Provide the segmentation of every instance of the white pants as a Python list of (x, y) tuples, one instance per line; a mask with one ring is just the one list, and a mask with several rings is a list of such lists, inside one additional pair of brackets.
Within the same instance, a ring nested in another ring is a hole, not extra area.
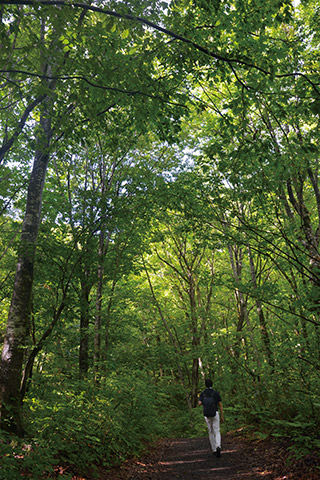
[(220, 423), (220, 419), (219, 414), (217, 411), (215, 417), (204, 417), (207, 424), (209, 436), (209, 438), (211, 446), (213, 452), (215, 452), (218, 447), (221, 448), (221, 444)]

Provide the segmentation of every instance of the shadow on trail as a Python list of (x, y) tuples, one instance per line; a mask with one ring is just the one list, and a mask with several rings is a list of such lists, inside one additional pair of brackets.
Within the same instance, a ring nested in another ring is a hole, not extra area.
[[(157, 448), (142, 458), (125, 462), (121, 467), (101, 472), (100, 480), (281, 480), (285, 479), (296, 480), (320, 480), (320, 473), (314, 468), (312, 472), (304, 465), (296, 464), (294, 473), (291, 468), (287, 463), (288, 453), (285, 445), (281, 447), (280, 442), (262, 441), (250, 441), (242, 437), (230, 433), (222, 436), (222, 454), (220, 458), (215, 457), (211, 451), (208, 437), (181, 439), (172, 439), (159, 443)], [(316, 462), (317, 456), (312, 459)]]
[(226, 439), (223, 444), (222, 453), (220, 458), (215, 457), (211, 451), (208, 438), (196, 438), (194, 439), (180, 439), (172, 440), (165, 448), (163, 457), (158, 464), (157, 474), (155, 474), (145, 477), (149, 479), (174, 480), (206, 480), (210, 479), (225, 480), (248, 480), (269, 479), (271, 472), (264, 470), (263, 473), (258, 471), (249, 459), (240, 444), (238, 445)]

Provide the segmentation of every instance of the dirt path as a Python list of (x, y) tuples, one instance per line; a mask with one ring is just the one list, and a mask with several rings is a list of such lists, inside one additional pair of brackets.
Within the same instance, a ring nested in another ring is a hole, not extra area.
[(216, 458), (210, 450), (208, 438), (179, 439), (169, 440), (159, 445), (156, 450), (137, 461), (129, 460), (120, 467), (107, 472), (101, 472), (100, 480), (320, 480), (320, 471), (315, 468), (315, 458), (311, 457), (288, 467), (284, 447), (280, 448), (279, 445), (271, 445), (266, 442), (251, 442), (243, 438), (232, 435), (226, 435), (223, 440), (223, 448), (221, 458)]

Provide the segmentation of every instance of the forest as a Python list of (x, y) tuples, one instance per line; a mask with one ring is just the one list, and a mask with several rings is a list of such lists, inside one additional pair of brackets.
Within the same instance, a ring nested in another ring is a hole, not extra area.
[[(86, 0), (82, 3), (65, 0), (0, 0), (0, 115), (1, 133), (0, 156), (0, 339), (2, 352), (0, 378), (0, 425), (1, 479), (19, 479), (22, 472), (34, 480), (50, 477), (58, 464), (69, 464), (81, 475), (94, 465), (112, 466), (140, 453), (156, 439), (205, 435), (202, 413), (197, 406), (204, 379), (210, 376), (222, 396), (226, 419), (224, 430), (245, 429), (260, 438), (287, 439), (295, 455), (302, 456), (320, 448), (320, 246), (319, 126), (320, 122), (320, 0)], [(70, 472), (58, 477), (71, 480)]]

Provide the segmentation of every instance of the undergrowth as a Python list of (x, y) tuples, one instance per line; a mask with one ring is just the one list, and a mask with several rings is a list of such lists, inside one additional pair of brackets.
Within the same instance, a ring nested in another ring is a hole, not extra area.
[[(9, 436), (2, 431), (0, 439), (1, 469), (0, 480), (18, 480), (22, 476), (36, 480), (55, 478), (62, 480), (71, 480), (72, 475), (84, 476), (89, 471), (92, 476), (102, 466), (107, 467), (116, 465), (128, 458), (141, 455), (146, 447), (159, 438), (205, 436), (207, 432), (201, 408), (189, 410), (186, 406), (186, 397), (182, 387), (173, 382), (161, 381), (155, 384), (145, 372), (114, 374), (96, 384), (88, 381), (72, 381), (64, 376), (60, 378), (42, 375), (35, 379), (23, 406), (27, 435), (24, 439)], [(260, 395), (232, 395), (225, 389), (223, 398), (226, 423), (222, 427), (222, 433), (243, 428), (260, 439), (271, 437), (278, 439), (286, 438), (295, 458), (300, 458), (320, 448), (320, 440), (318, 432), (319, 418), (319, 406), (316, 399), (312, 399), (312, 408), (302, 408), (300, 402), (293, 402), (294, 396), (286, 397), (283, 393), (278, 395), (276, 404), (273, 391), (265, 395), (262, 402)]]

